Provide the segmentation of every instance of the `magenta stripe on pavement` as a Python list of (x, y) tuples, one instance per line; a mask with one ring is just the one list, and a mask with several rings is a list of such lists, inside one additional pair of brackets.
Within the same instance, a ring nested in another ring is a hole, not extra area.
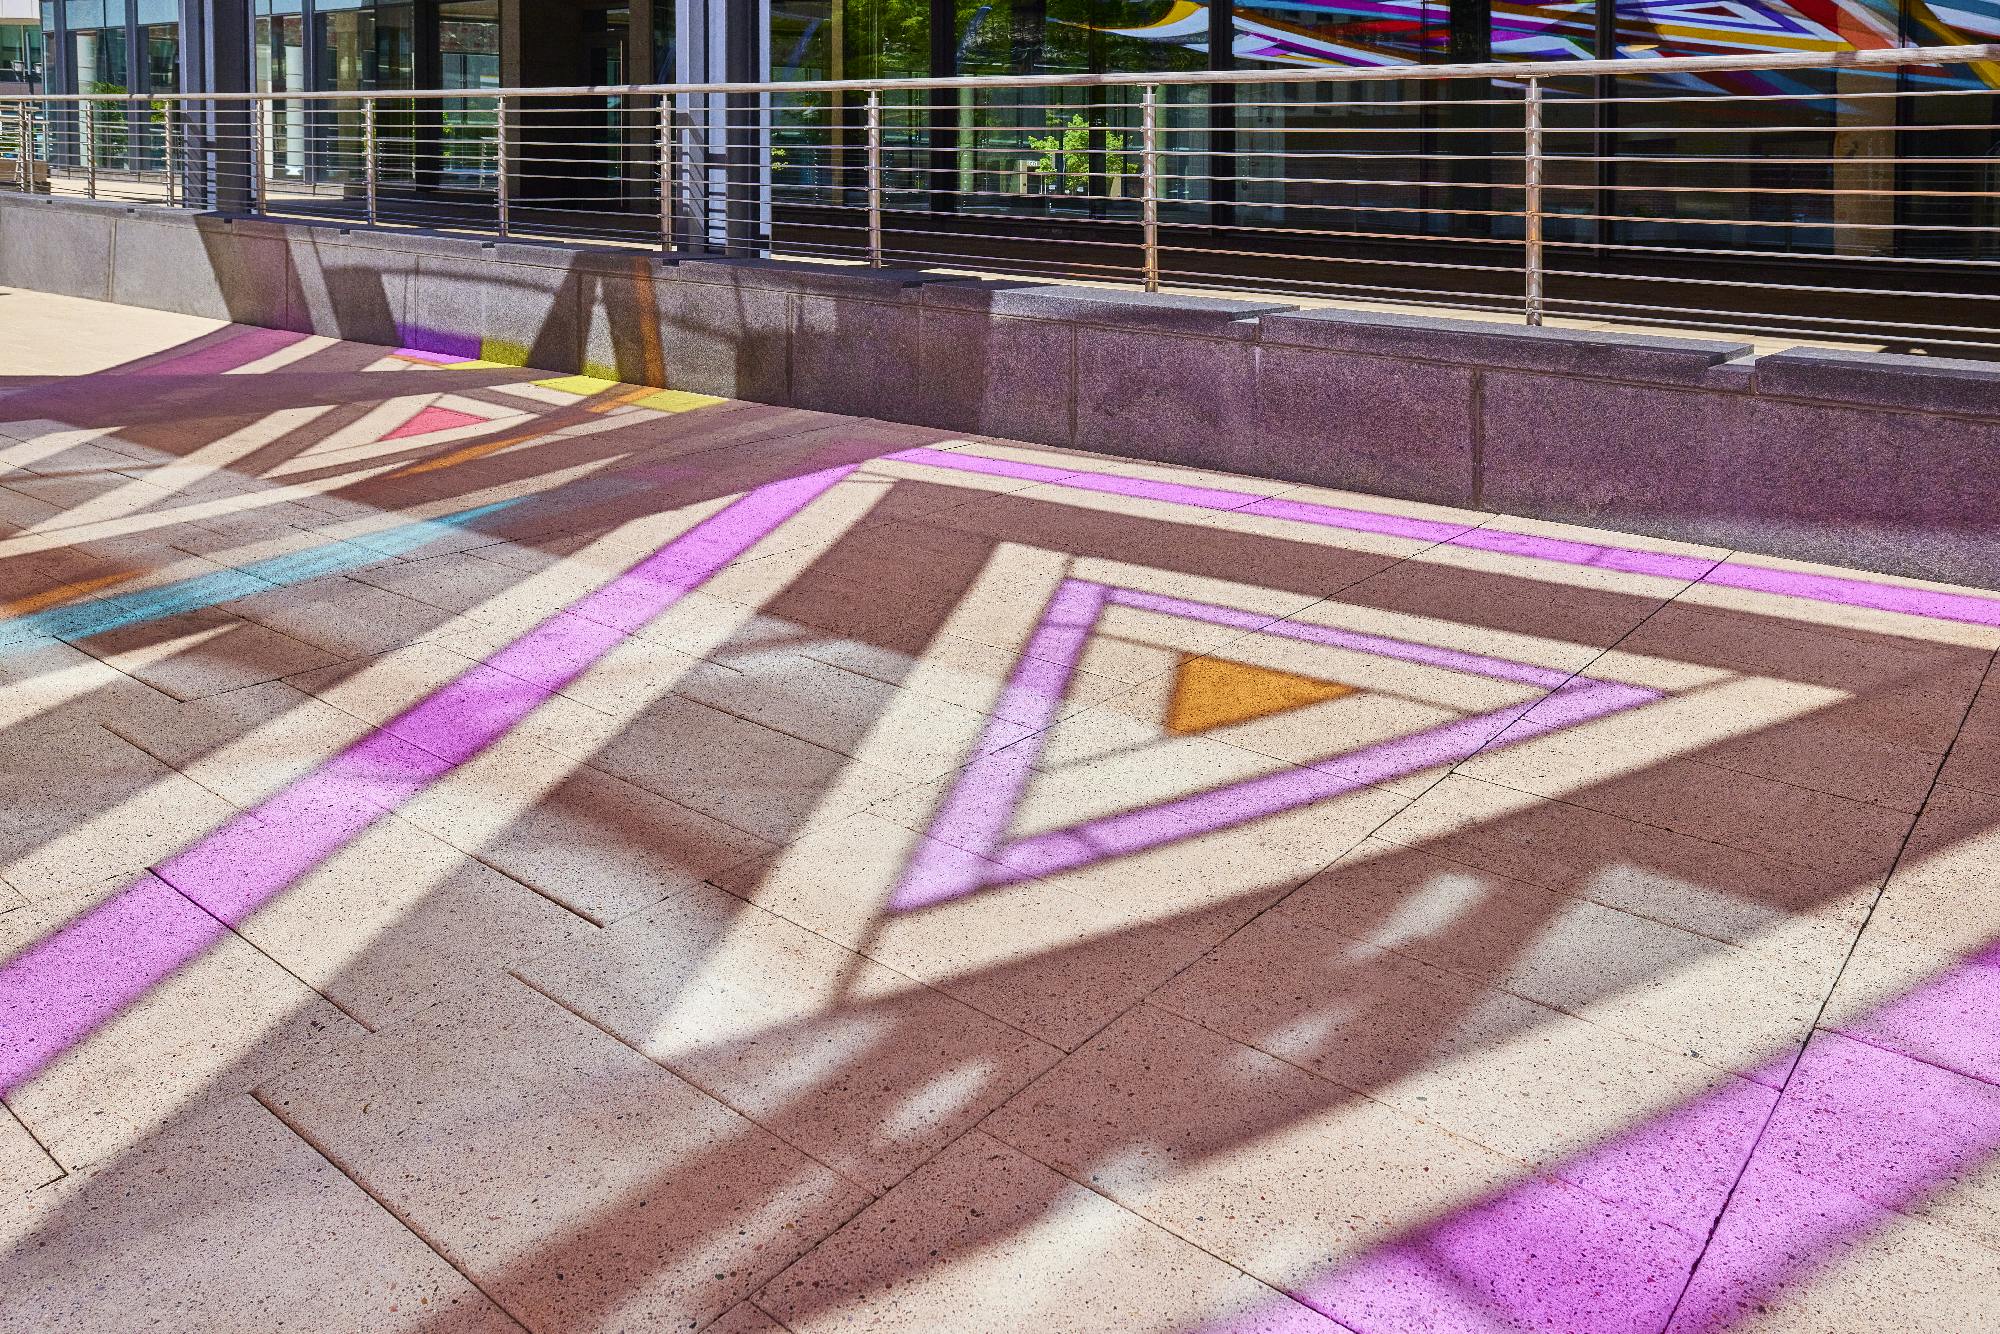
[(218, 939), (363, 831), (502, 736), (614, 646), (726, 566), (854, 470), (846, 465), (760, 487), (707, 518), (642, 561), (414, 705), (258, 807), (237, 816), (113, 897), (0, 966), (0, 1092), (15, 1087)]
[(0, 973), (0, 1093), (11, 1089), (141, 996), (160, 980), (204, 952), (229, 932), (222, 924), (151, 875), (146, 875), (11, 958)]
[[(1815, 1031), (1795, 1067), (1785, 1055), (1504, 1192), (1466, 1207), (1289, 1290), (1290, 1295), (1359, 1334), (1416, 1329), (1481, 1334), (1498, 1329), (1578, 1334), (1715, 1334), (1766, 1311), (1785, 1288), (1805, 1282), (1848, 1249), (1994, 1161), (2000, 1141), (2000, 946), (1996, 944), (1835, 1031)], [(1254, 1316), (1209, 1326), (1202, 1334), (1232, 1334), (1258, 1327)]]
[(964, 472), (1013, 477), (1083, 490), (1136, 496), (1210, 510), (1239, 512), (1342, 529), (1391, 535), (1563, 564), (1704, 583), (1945, 620), (2000, 627), (2000, 598), (1915, 588), (1853, 576), (1807, 574), (1748, 564), (1441, 522), (1360, 509), (1069, 470), (932, 448), (917, 448), (887, 457)]
[(1852, 577), (1813, 574), (1733, 562), (1721, 564), (1702, 579), (1704, 583), (1819, 601), (1990, 626), (2000, 626), (2000, 599), (1881, 583)]

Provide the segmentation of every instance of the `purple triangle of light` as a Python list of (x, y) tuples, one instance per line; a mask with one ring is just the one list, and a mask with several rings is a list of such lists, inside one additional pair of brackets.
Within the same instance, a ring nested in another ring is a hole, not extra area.
[[(890, 896), (889, 907), (900, 911), (932, 906), (987, 888), (1063, 872), (1235, 827), (1467, 757), (1492, 745), (1510, 745), (1659, 699), (1660, 691), (1589, 679), (1536, 665), (1321, 625), (1281, 620), (1237, 609), (1073, 578), (1058, 585), (1031, 634), (969, 764), (962, 768)], [(1447, 723), (1384, 743), (1025, 838), (1007, 838), (1051, 724), (1097, 622), (1114, 605), (1539, 687), (1542, 698)], [(1007, 744), (1021, 726), (1031, 735)]]

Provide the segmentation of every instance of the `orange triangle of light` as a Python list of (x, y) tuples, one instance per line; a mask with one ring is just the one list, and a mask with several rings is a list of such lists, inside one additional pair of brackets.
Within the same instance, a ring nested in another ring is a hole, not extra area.
[(1221, 726), (1255, 720), (1299, 707), (1341, 698), (1358, 692), (1356, 687), (1290, 672), (1208, 657), (1184, 656), (1180, 662), (1168, 710), (1167, 729), (1177, 735), (1197, 734)]

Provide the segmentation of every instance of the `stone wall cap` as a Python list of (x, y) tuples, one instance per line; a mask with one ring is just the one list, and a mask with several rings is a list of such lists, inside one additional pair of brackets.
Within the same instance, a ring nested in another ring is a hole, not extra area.
[(663, 265), (658, 251), (626, 247), (578, 245), (552, 241), (520, 240), (509, 238), (482, 242), (488, 257), (499, 263), (559, 270), (600, 272), (627, 275), (649, 271), (657, 273)]
[[(0, 196), (13, 206), (36, 206), (56, 211), (103, 216), (124, 216), (146, 206), (123, 201), (93, 200), (62, 195), (23, 195), (15, 193), (10, 189)], [(11, 161), (5, 170), (12, 170)]]
[(1838, 349), (1795, 348), (1761, 357), (1756, 363), (1756, 382), (1759, 393), (1915, 411), (2000, 417), (2000, 363), (1953, 358), (1878, 353)]
[(902, 300), (924, 285), (964, 281), (954, 276), (921, 270), (767, 260), (758, 258), (689, 258), (679, 260), (673, 267), (675, 276), (685, 281), (835, 295), (872, 296), (882, 300)]
[(1151, 328), (1166, 331), (1243, 338), (1255, 337), (1254, 317), (1297, 310), (1295, 304), (1053, 284), (970, 282), (927, 290), (921, 299), (928, 305), (981, 312), (992, 315)]
[(353, 248), (397, 252), (415, 255), (433, 255), (475, 259), (491, 253), (487, 244), (475, 237), (454, 236), (418, 231), (375, 229), (364, 226), (342, 227), (330, 235), (321, 232), (318, 239), (320, 244)]
[(1700, 381), (1711, 367), (1749, 355), (1749, 345), (1712, 340), (1507, 324), (1494, 322), (1331, 308), (1265, 316), (1260, 320), (1264, 342), (1519, 370), (1686, 383)]

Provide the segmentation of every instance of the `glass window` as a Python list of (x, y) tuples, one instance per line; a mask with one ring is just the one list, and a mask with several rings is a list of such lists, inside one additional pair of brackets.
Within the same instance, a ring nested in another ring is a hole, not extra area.
[(499, 87), (499, 17), (497, 0), (448, 0), (439, 6), (439, 86), (448, 89), (478, 89)]
[(26, 83), (39, 81), (42, 75), (43, 34), (41, 29), (31, 25), (0, 24), (0, 82)]
[(414, 46), (415, 40), (414, 9), (410, 3), (377, 6), (374, 12), (374, 86), (383, 90), (414, 87)]
[[(499, 17), (497, 0), (446, 0), (438, 8), (439, 85), (449, 89), (483, 89), (499, 87)], [(451, 183), (473, 185), (490, 179), (489, 147), (493, 136), (494, 110), (492, 102), (455, 98), (436, 103), (440, 129), (444, 178)]]
[(78, 92), (90, 93), (121, 93), (129, 91), (124, 28), (120, 27), (71, 32), (71, 47)]
[[(302, 18), (296, 14), (279, 14), (257, 18), (255, 26), (257, 88), (264, 92), (302, 91), (306, 86)], [(273, 177), (298, 179), (306, 175), (307, 103), (279, 100), (270, 103), (265, 129), (268, 169)]]
[(179, 45), (177, 24), (153, 24), (144, 30), (145, 47), (147, 59), (147, 90), (156, 93), (170, 93), (179, 91)]
[(331, 10), (321, 9), (315, 14), (314, 23), (319, 59), (318, 83), (321, 90), (346, 91), (374, 88), (376, 75), (375, 14), (374, 9), (347, 8)]
[(655, 67), (651, 78), (654, 83), (674, 82), (676, 66), (676, 38), (677, 6), (670, 0), (654, 0), (652, 7), (653, 45)]
[(584, 10), (580, 15), (585, 55), (584, 82), (594, 85), (611, 86), (625, 83), (626, 56), (629, 49), (630, 10), (623, 6), (599, 8), (594, 6)]

